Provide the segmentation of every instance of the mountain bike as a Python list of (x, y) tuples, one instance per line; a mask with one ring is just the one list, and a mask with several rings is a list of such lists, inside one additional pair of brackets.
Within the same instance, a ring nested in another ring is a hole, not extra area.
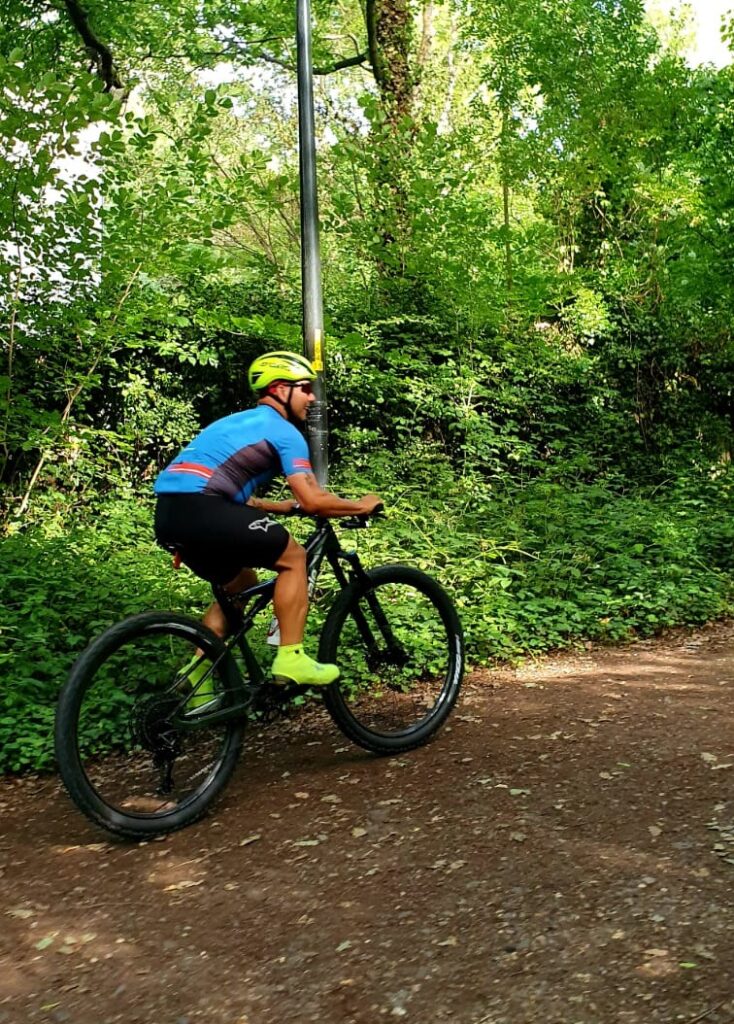
[[(200, 819), (231, 777), (240, 751), (248, 719), (270, 719), (304, 695), (304, 687), (276, 685), (246, 638), (258, 614), (271, 602), (275, 578), (232, 596), (215, 584), (212, 591), (228, 619), (231, 635), (223, 641), (200, 622), (179, 613), (149, 612), (128, 617), (99, 635), (77, 659), (60, 694), (55, 723), (56, 756), (62, 779), (72, 800), (89, 819), (115, 835), (139, 840), (177, 830)], [(341, 546), (333, 522), (352, 529), (370, 525), (370, 515), (334, 521), (313, 516), (314, 530), (305, 543), (309, 587), (312, 592), (325, 562), (330, 566), (339, 589), (321, 627), (318, 660), (340, 665), (340, 679), (319, 692), (333, 721), (351, 741), (376, 754), (401, 754), (425, 743), (443, 726), (457, 699), (465, 669), (462, 627), (453, 603), (440, 584), (420, 570), (397, 564), (366, 570), (355, 552)], [(216, 697), (197, 714), (190, 710), (192, 694), (207, 684)], [(193, 658), (205, 667), (194, 689), (188, 685)]]

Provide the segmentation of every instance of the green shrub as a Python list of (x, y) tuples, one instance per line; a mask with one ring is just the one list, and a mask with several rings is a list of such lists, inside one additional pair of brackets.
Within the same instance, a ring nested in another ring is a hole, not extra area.
[[(390, 516), (370, 529), (345, 536), (346, 545), (356, 542), (367, 566), (402, 561), (436, 575), (456, 601), (465, 628), (470, 663), (485, 664), (570, 645), (581, 640), (618, 641), (651, 634), (672, 625), (701, 623), (731, 611), (734, 568), (731, 498), (734, 474), (687, 471), (665, 487), (626, 491), (609, 483), (561, 483), (550, 473), (526, 483), (493, 488), (476, 476), (457, 478), (441, 452), (421, 442), (398, 460), (376, 452), (368, 470), (357, 467), (334, 481), (335, 489), (347, 494), (375, 488), (385, 496)], [(150, 609), (186, 610), (198, 616), (210, 601), (209, 587), (186, 570), (176, 573), (151, 536), (152, 500), (107, 504), (91, 519), (66, 532), (52, 519), (47, 526), (8, 537), (1, 543), (0, 624), (4, 684), (0, 696), (0, 771), (51, 767), (53, 715), (57, 694), (76, 656), (96, 634), (121, 617)], [(315, 648), (317, 631), (331, 600), (326, 576), (311, 615), (309, 643)], [(298, 521), (292, 525), (300, 538), (309, 525)], [(263, 653), (262, 631), (258, 630), (254, 646)]]

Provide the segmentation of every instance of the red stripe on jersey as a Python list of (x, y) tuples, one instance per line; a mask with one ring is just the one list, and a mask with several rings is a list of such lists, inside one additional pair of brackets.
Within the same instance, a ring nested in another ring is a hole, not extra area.
[(214, 470), (208, 467), (198, 464), (183, 462), (171, 464), (168, 468), (168, 472), (176, 472), (187, 473), (201, 476), (208, 479), (213, 475)]
[(293, 464), (294, 468), (300, 468), (309, 470), (312, 470), (312, 466), (309, 460), (300, 458), (293, 459)]

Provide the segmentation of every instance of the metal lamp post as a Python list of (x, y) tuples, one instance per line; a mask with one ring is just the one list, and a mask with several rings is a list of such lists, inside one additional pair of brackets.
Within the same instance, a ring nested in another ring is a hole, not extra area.
[(303, 331), (305, 353), (319, 374), (313, 386), (316, 397), (310, 408), (307, 426), (314, 472), (320, 485), (326, 486), (328, 479), (328, 428), (325, 377), (325, 345), (323, 331), (323, 311), (315, 134), (312, 60), (311, 51), (311, 0), (296, 0), (297, 14), (297, 53), (300, 161), (302, 294), (303, 304)]

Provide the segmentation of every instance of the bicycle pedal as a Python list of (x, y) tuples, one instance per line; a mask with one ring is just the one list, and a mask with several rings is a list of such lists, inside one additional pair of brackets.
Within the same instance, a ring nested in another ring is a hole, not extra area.
[(269, 691), (272, 700), (279, 705), (287, 705), (296, 697), (303, 694), (305, 687), (295, 684), (292, 680), (281, 677), (284, 682), (272, 682)]

